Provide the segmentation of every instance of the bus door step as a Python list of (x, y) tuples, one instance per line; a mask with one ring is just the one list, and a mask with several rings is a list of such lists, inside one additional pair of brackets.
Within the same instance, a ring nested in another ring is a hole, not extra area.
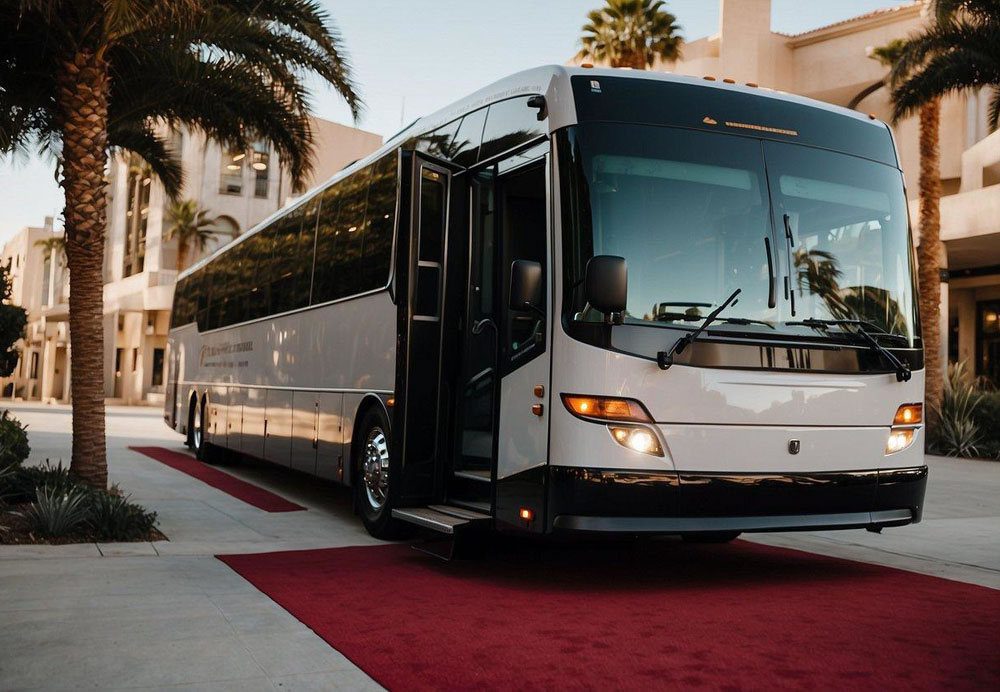
[(397, 509), (392, 509), (392, 516), (396, 519), (444, 534), (451, 535), (477, 526), (486, 527), (492, 519), (490, 515), (468, 509), (444, 505), (433, 505), (425, 507), (417, 507)]
[(446, 505), (430, 505), (432, 506), (398, 509), (393, 509), (393, 518), (436, 532), (422, 542), (412, 545), (415, 549), (447, 561), (459, 556), (476, 554), (475, 545), (481, 541), (480, 530), (489, 527), (492, 519), (490, 515), (465, 508)]

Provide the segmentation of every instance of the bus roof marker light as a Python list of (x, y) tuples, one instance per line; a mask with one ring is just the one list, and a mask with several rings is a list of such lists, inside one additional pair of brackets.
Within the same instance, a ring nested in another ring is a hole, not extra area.
[(735, 79), (727, 77), (722, 79), (723, 82), (729, 84), (734, 84), (736, 83)]
[(585, 63), (581, 63), (580, 67), (584, 69), (592, 69), (594, 68), (594, 64), (589, 62), (583, 62)]
[(704, 80), (711, 81), (716, 81), (716, 77), (709, 75), (705, 75), (703, 78)]

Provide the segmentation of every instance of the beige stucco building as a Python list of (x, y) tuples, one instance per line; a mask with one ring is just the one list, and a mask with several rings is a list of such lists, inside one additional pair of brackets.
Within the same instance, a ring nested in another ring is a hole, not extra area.
[(0, 261), (9, 268), (11, 283), (11, 303), (27, 310), (27, 324), (24, 336), (18, 345), (21, 359), (10, 377), (0, 379), (0, 390), (5, 398), (33, 399), (48, 402), (65, 402), (69, 399), (68, 275), (65, 269), (65, 257), (61, 248), (45, 242), (62, 237), (53, 230), (53, 218), (47, 216), (42, 226), (24, 228), (3, 246)]
[[(168, 199), (160, 182), (152, 177), (139, 159), (117, 155), (109, 164), (108, 226), (104, 265), (105, 392), (111, 402), (133, 404), (162, 404), (166, 339), (178, 266), (178, 241), (169, 237)], [(12, 269), (12, 302), (28, 310), (28, 323), (17, 368), (10, 378), (0, 378), (0, 391), (6, 397), (55, 402), (69, 401), (68, 275), (62, 250), (51, 252), (37, 243), (56, 236), (49, 217), (43, 227), (25, 228), (4, 246), (0, 259)], [(245, 151), (229, 150), (193, 131), (170, 133), (171, 146), (180, 153), (185, 179), (180, 199), (194, 199), (222, 231), (203, 250), (189, 249), (183, 262), (188, 266), (281, 208), (296, 193), (275, 152), (260, 144)], [(373, 133), (315, 118), (311, 122), (315, 138), (315, 166), (303, 189), (317, 185), (347, 165), (380, 147), (383, 138)]]
[[(109, 173), (109, 218), (104, 271), (105, 388), (109, 400), (130, 404), (163, 402), (166, 339), (175, 281), (178, 273), (178, 240), (169, 238), (168, 200), (161, 184), (135, 160), (124, 156), (112, 160)], [(188, 266), (282, 207), (295, 194), (287, 172), (279, 163), (277, 154), (261, 143), (244, 150), (230, 150), (196, 132), (183, 131), (170, 134), (172, 148), (180, 152), (185, 178), (181, 199), (194, 199), (222, 231), (201, 251), (189, 247), (183, 262)], [(311, 188), (350, 163), (380, 147), (382, 136), (312, 117), (316, 153), (314, 169), (304, 187)]]
[[(942, 289), (942, 348), (951, 360), (968, 360), (978, 374), (987, 375), (1000, 385), (1000, 162), (1000, 131), (990, 134), (986, 126), (986, 95), (966, 94), (946, 98), (942, 104), (940, 142), (943, 197), (941, 201), (941, 238), (944, 243), (943, 267), (947, 267), (947, 282)], [(684, 43), (681, 61), (653, 67), (686, 75), (730, 78), (846, 106), (862, 90), (885, 77), (887, 69), (869, 57), (871, 50), (919, 30), (928, 22), (924, 1), (876, 11), (792, 36), (771, 31), (771, 0), (721, 0), (718, 33)], [(918, 216), (917, 185), (919, 169), (918, 124), (914, 116), (893, 127), (906, 182), (915, 235)], [(887, 89), (880, 89), (859, 103), (857, 109), (888, 121), (891, 111)]]

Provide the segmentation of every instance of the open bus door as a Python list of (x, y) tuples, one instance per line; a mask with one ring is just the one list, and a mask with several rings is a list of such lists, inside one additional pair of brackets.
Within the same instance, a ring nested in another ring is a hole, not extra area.
[[(531, 150), (532, 156), (499, 163), (475, 172), (456, 172), (443, 163), (414, 152), (403, 152), (409, 208), (400, 211), (410, 225), (397, 244), (396, 270), (398, 317), (396, 397), (392, 477), (398, 479), (393, 516), (450, 534), (459, 522), (492, 523), (493, 518), (521, 529), (538, 531), (543, 529), (547, 423), (549, 352), (547, 347), (548, 267), (548, 158)], [(530, 309), (509, 304), (514, 263), (535, 267), (540, 301)]]
[(403, 150), (402, 158), (400, 225), (396, 248), (394, 288), (397, 305), (397, 356), (390, 476), (399, 481), (392, 484), (396, 507), (411, 507), (431, 504), (442, 500), (442, 473), (448, 450), (447, 446), (451, 393), (447, 383), (451, 381), (459, 313), (448, 298), (455, 288), (453, 276), (460, 276), (463, 260), (448, 262), (448, 255), (457, 251), (465, 232), (466, 219), (464, 177), (455, 177), (457, 167), (419, 152)]

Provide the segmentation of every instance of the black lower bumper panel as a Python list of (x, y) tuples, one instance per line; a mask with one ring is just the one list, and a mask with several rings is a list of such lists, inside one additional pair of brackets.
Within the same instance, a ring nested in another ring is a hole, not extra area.
[(570, 467), (551, 467), (549, 477), (549, 517), (552, 530), (621, 533), (672, 533), (730, 531), (790, 531), (897, 526), (920, 521), (927, 478), (927, 466), (903, 469), (807, 473), (727, 473), (627, 471)]

